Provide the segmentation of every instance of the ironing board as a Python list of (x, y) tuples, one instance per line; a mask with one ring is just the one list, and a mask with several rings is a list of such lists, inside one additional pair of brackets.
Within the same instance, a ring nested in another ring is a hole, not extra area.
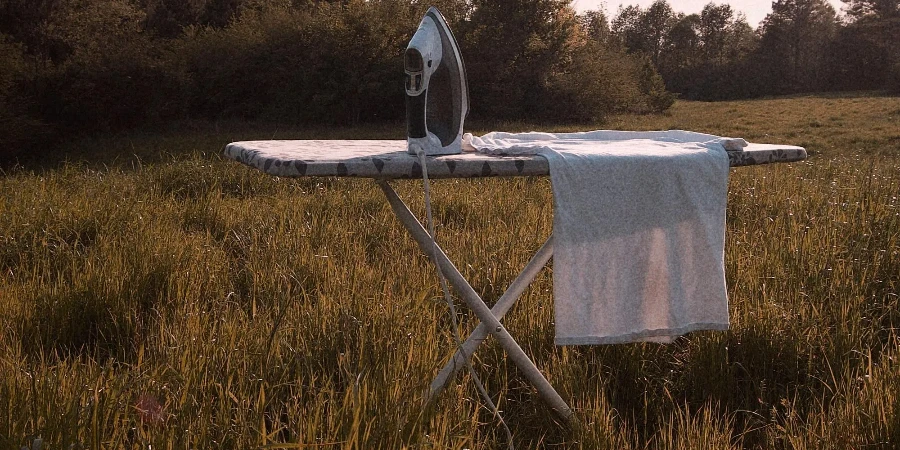
[[(429, 256), (481, 322), (469, 337), (457, 350), (430, 385), (429, 401), (435, 398), (489, 335), (494, 336), (513, 362), (552, 409), (564, 419), (571, 420), (573, 412), (508, 332), (500, 321), (553, 255), (553, 235), (549, 237), (493, 307), (489, 308), (427, 232), (389, 184), (392, 179), (421, 179), (422, 167), (417, 157), (407, 153), (405, 140), (299, 140), (238, 141), (227, 145), (223, 151), (226, 156), (271, 175), (287, 177), (326, 176), (371, 178), (378, 184), (395, 214), (425, 254)], [(501, 176), (549, 176), (549, 162), (541, 156), (495, 156), (478, 153), (426, 157), (428, 178), (463, 178)], [(785, 145), (751, 144), (740, 151), (728, 152), (730, 166), (735, 167), (804, 160), (807, 155), (803, 148)]]

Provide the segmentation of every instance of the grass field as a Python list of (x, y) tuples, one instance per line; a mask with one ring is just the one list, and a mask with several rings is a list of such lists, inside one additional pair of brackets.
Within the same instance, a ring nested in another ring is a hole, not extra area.
[[(80, 140), (58, 148), (54, 157), (0, 173), (0, 448), (19, 448), (41, 437), (45, 449), (369, 448), (504, 449), (507, 438), (464, 375), (444, 393), (435, 411), (422, 411), (424, 390), (453, 348), (448, 319), (434, 271), (387, 207), (375, 185), (365, 180), (276, 179), (221, 158), (218, 151), (228, 141), (265, 138), (403, 138), (401, 125), (360, 130), (212, 125), (163, 133), (138, 133)], [(806, 162), (734, 169), (730, 181), (726, 258), (732, 325), (730, 332), (696, 332), (665, 346), (650, 344), (558, 348), (553, 345), (550, 271), (543, 272), (504, 321), (513, 335), (576, 412), (576, 426), (560, 426), (493, 342), (479, 350), (476, 368), (509, 424), (516, 448), (696, 449), (709, 448), (822, 449), (899, 448), (900, 439), (900, 98), (871, 95), (785, 98), (723, 103), (678, 102), (667, 116), (621, 116), (602, 126), (623, 129), (687, 129), (766, 142), (805, 145), (812, 155)], [(493, 303), (550, 232), (553, 213), (548, 179), (441, 180), (432, 184), (439, 242), (485, 300)], [(404, 181), (394, 185), (421, 218), (421, 182)], [(480, 130), (544, 128), (528, 124), (488, 124)], [(464, 335), (474, 325), (463, 307)]]

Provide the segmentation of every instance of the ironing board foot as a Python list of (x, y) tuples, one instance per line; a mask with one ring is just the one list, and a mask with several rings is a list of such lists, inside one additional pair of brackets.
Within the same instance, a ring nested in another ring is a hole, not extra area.
[[(460, 349), (459, 361), (465, 362), (487, 334), (493, 335), (509, 357), (553, 410), (566, 421), (571, 421), (574, 415), (569, 406), (540, 372), (534, 364), (499, 321), (498, 316), (488, 307), (477, 293), (459, 272), (443, 251), (434, 243), (428, 233), (388, 183), (384, 180), (376, 180), (386, 197), (394, 213), (409, 232), (424, 253), (428, 255), (481, 322), (476, 331)], [(549, 239), (539, 251), (494, 308), (501, 318), (512, 304), (552, 255), (552, 243)], [(446, 384), (457, 367), (445, 367), (431, 386), (430, 393), (432, 398)], [(457, 366), (457, 355), (447, 365)]]

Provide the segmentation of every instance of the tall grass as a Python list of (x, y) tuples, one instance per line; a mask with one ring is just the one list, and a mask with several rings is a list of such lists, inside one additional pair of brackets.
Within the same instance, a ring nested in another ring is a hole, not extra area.
[[(259, 125), (256, 130), (175, 132), (158, 135), (133, 134), (79, 141), (64, 149), (66, 162), (15, 168), (0, 175), (0, 448), (19, 448), (41, 438), (47, 448), (499, 448), (506, 439), (465, 375), (449, 387), (433, 411), (422, 410), (427, 384), (452, 351), (448, 320), (433, 270), (389, 210), (373, 183), (361, 179), (275, 179), (221, 158), (217, 151), (226, 141), (249, 138), (338, 137), (401, 137), (402, 130), (277, 130)], [(719, 103), (679, 102), (667, 116), (624, 116), (611, 124), (618, 128), (685, 128), (764, 141), (806, 144), (814, 157), (803, 163), (734, 169), (730, 181), (726, 261), (733, 327), (727, 332), (697, 332), (666, 346), (650, 344), (560, 348), (554, 346), (550, 273), (542, 273), (505, 320), (513, 335), (576, 411), (576, 425), (560, 426), (496, 344), (479, 350), (476, 367), (510, 424), (517, 447), (698, 449), (702, 448), (895, 448), (900, 446), (900, 128), (900, 98), (801, 98)], [(550, 232), (552, 217), (548, 179), (437, 180), (432, 189), (440, 243), (487, 302), (495, 301)], [(419, 182), (393, 183), (421, 217)]]

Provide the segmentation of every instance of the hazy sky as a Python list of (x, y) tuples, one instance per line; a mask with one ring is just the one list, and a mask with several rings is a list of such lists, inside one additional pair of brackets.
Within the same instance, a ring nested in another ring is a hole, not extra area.
[[(729, 3), (734, 11), (746, 13), (748, 23), (755, 29), (766, 15), (771, 12), (771, 0), (724, 0), (718, 1), (713, 0), (715, 4)], [(645, 7), (651, 5), (654, 0), (574, 0), (573, 4), (578, 12), (582, 12), (588, 10), (603, 9), (608, 12), (610, 16), (614, 16), (618, 10), (620, 4), (625, 5), (635, 4)], [(712, 0), (668, 0), (668, 2), (676, 12), (682, 12), (686, 14), (699, 13), (706, 4)], [(839, 0), (828, 0), (839, 14), (843, 3)]]

